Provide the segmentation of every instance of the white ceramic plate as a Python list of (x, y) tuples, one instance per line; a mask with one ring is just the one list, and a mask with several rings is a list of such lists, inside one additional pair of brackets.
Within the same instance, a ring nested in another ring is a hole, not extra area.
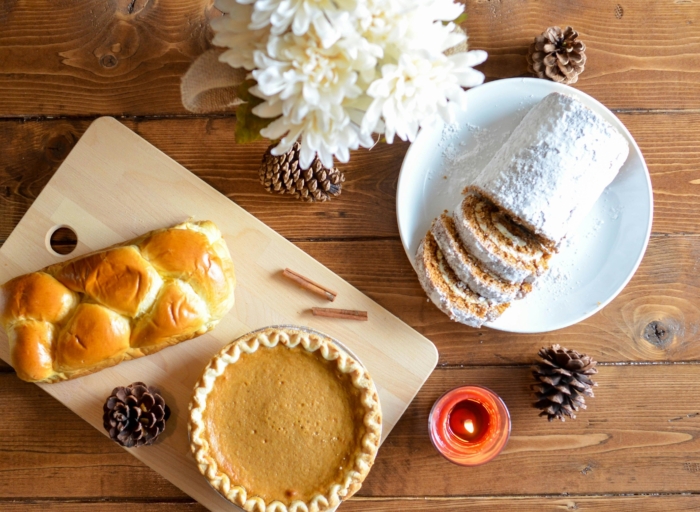
[(638, 267), (649, 240), (653, 211), (651, 183), (646, 165), (638, 146), (624, 125), (602, 104), (576, 89), (549, 81), (530, 78), (515, 78), (491, 82), (468, 91), (469, 98), (467, 110), (459, 114), (454, 125), (439, 124), (421, 131), (407, 152), (400, 174), (397, 193), (397, 215), (401, 239), (410, 261), (415, 265), (414, 258), (417, 248), (433, 220), (444, 210), (452, 210), (460, 201), (461, 191), (486, 164), (532, 106), (554, 91), (570, 94), (613, 124), (630, 142), (630, 155), (615, 180), (605, 191), (581, 226), (565, 243), (561, 251), (552, 259), (551, 270), (538, 281), (536, 289), (523, 300), (517, 301), (496, 321), (485, 325), (499, 330), (525, 333), (544, 332), (566, 327), (581, 321), (603, 308), (624, 288)]

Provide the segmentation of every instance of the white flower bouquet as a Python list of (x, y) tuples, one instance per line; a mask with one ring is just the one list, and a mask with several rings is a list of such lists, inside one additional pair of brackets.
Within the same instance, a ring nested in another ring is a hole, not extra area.
[(216, 5), (225, 15), (212, 21), (215, 45), (227, 48), (219, 57), (220, 61), (249, 72), (240, 97), (249, 103), (239, 107), (239, 121), (248, 129), (280, 143), (272, 150), (275, 155), (285, 154), (298, 139), (301, 143), (300, 160), (301, 168), (307, 168), (317, 154), (325, 167), (332, 167), (334, 158), (347, 163), (350, 150), (374, 145), (373, 134), (383, 134), (390, 144), (396, 135), (403, 140), (414, 140), (420, 127), (429, 125), (439, 118), (452, 123), (456, 109), (465, 107), (466, 94), (463, 88), (481, 84), (485, 76), (472, 68), (487, 58), (485, 51), (466, 51), (466, 36), (458, 24), (465, 8), (451, 0), (217, 0)]

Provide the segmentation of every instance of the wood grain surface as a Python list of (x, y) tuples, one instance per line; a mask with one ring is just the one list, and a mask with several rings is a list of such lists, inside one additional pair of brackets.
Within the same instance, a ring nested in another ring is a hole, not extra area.
[[(2, 116), (111, 115), (184, 114), (179, 95), (179, 81), (190, 63), (207, 48), (210, 35), (207, 20), (217, 15), (210, 0), (66, 0), (59, 2), (48, 0), (5, 0), (0, 7), (0, 91), (0, 112)], [(694, 1), (600, 0), (526, 2), (521, 0), (466, 0), (468, 19), (464, 25), (470, 35), (469, 47), (489, 51), (490, 57), (483, 69), (489, 79), (526, 75), (526, 51), (533, 38), (551, 25), (573, 25), (587, 46), (588, 63), (577, 86), (612, 108), (651, 109), (700, 108), (700, 80), (697, 70), (700, 65), (700, 12)]]
[(7, 0), (0, 5), (0, 88), (3, 92), (0, 107), (3, 116), (132, 114), (183, 113), (179, 90), (180, 78), (194, 58), (208, 48), (211, 35), (208, 18), (218, 15), (210, 0), (175, 0), (164, 2), (153, 0), (35, 0), (29, 1)]
[[(530, 372), (527, 367), (471, 367), (436, 370), (381, 449), (373, 470), (358, 495), (367, 497), (418, 496), (439, 497), (572, 494), (700, 493), (700, 408), (696, 399), (700, 394), (700, 364), (626, 366), (607, 365), (600, 368), (594, 397), (588, 400), (589, 408), (574, 421), (548, 423), (531, 407)], [(35, 386), (21, 382), (9, 373), (0, 377), (0, 408), (11, 422), (4, 421), (0, 429), (0, 452), (4, 454), (0, 496), (17, 499), (22, 497), (74, 499), (108, 497), (115, 499), (183, 499), (183, 494), (162, 477), (141, 464)], [(509, 407), (512, 419), (511, 439), (503, 454), (489, 464), (475, 468), (463, 468), (447, 462), (433, 448), (427, 436), (427, 415), (434, 401), (449, 387), (471, 383), (483, 384), (498, 393)], [(51, 484), (36, 486), (37, 479)]]
[[(93, 119), (102, 114), (125, 116), (121, 121), (433, 341), (440, 351), (440, 365), (385, 444), (365, 486), (341, 511), (658, 511), (700, 510), (700, 374), (700, 16), (700, 4), (689, 0), (467, 0), (469, 46), (488, 50), (490, 58), (481, 68), (489, 79), (526, 75), (525, 53), (532, 39), (550, 25), (574, 26), (587, 46), (588, 63), (576, 86), (612, 108), (635, 137), (649, 165), (654, 189), (655, 213), (652, 239), (640, 269), (622, 293), (600, 313), (573, 327), (542, 335), (514, 335), (486, 329), (479, 331), (450, 322), (427, 301), (400, 246), (394, 211), (397, 176), (408, 144), (402, 143), (356, 152), (342, 169), (347, 177), (342, 196), (328, 204), (309, 205), (265, 193), (257, 181), (257, 167), (267, 144), (236, 145), (234, 111), (199, 117), (186, 114), (179, 100), (179, 80), (191, 62), (209, 46), (208, 19), (218, 15), (210, 0), (5, 0), (0, 7), (0, 241), (4, 241)], [(36, 387), (17, 380), (10, 367), (0, 361), (0, 510), (203, 512), (202, 508)], [(484, 467), (468, 469), (450, 465), (433, 450), (427, 438), (426, 413), (438, 394), (467, 381), (490, 386), (505, 398), (513, 418), (513, 436), (504, 454)], [(540, 346), (557, 342), (588, 353), (603, 363), (595, 396), (577, 421), (549, 424), (530, 408), (528, 367)]]
[[(479, 498), (463, 497), (458, 499), (398, 498), (374, 499), (370, 498), (354, 497), (343, 505), (343, 512), (358, 512), (370, 510), (376, 512), (393, 512), (397, 510), (411, 512), (423, 511), (472, 512), (525, 512), (529, 511), (546, 512), (563, 512), (567, 511), (586, 512), (640, 512), (665, 511), (683, 512), (699, 510), (700, 496), (655, 496), (613, 497), (536, 497)], [(86, 502), (76, 502), (38, 501), (34, 503), (14, 502), (0, 502), (6, 512), (41, 512), (45, 511), (68, 512), (86, 512), (98, 509), (103, 512), (121, 512), (127, 508), (130, 512), (206, 512), (205, 508), (196, 503), (168, 502), (122, 502), (114, 503), (102, 501)]]
[[(462, 497), (457, 499), (447, 498), (434, 499), (428, 498), (383, 498), (379, 499), (359, 497), (354, 497), (343, 505), (343, 512), (358, 512), (370, 510), (376, 512), (393, 512), (397, 510), (411, 512), (431, 512), (436, 511), (459, 512), (525, 512), (529, 511), (546, 512), (563, 512), (567, 511), (586, 512), (635, 512), (672, 511), (677, 512), (696, 511), (700, 505), (700, 497), (691, 495), (682, 496), (656, 495), (644, 496), (600, 497)], [(149, 501), (144, 502), (130, 501), (110, 502), (102, 500), (77, 502), (72, 500), (66, 502), (38, 500), (32, 503), (12, 501), (0, 502), (3, 511), (12, 512), (86, 512), (98, 509), (103, 512), (121, 512), (126, 509), (130, 512), (206, 512), (205, 508), (198, 504), (178, 501), (159, 502)]]

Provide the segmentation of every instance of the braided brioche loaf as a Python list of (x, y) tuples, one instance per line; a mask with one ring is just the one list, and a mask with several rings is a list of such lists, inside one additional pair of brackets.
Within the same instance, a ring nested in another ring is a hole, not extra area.
[(12, 279), (0, 288), (0, 322), (8, 334), (12, 364), (20, 378), (27, 381), (51, 383), (83, 376), (128, 360), (144, 356), (210, 331), (233, 306), (235, 280), (234, 269), (227, 246), (215, 224), (210, 221), (184, 222), (169, 229), (157, 230), (122, 244)]

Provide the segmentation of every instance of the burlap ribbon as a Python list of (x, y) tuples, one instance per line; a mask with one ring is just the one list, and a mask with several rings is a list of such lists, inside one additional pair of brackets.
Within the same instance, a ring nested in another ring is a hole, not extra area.
[(244, 81), (247, 73), (245, 69), (232, 67), (224, 62), (220, 62), (218, 58), (225, 49), (216, 48), (207, 51), (198, 57), (192, 64), (181, 80), (181, 97), (184, 107), (191, 112), (198, 113), (207, 113), (221, 111), (243, 103), (237, 96), (237, 86)]

